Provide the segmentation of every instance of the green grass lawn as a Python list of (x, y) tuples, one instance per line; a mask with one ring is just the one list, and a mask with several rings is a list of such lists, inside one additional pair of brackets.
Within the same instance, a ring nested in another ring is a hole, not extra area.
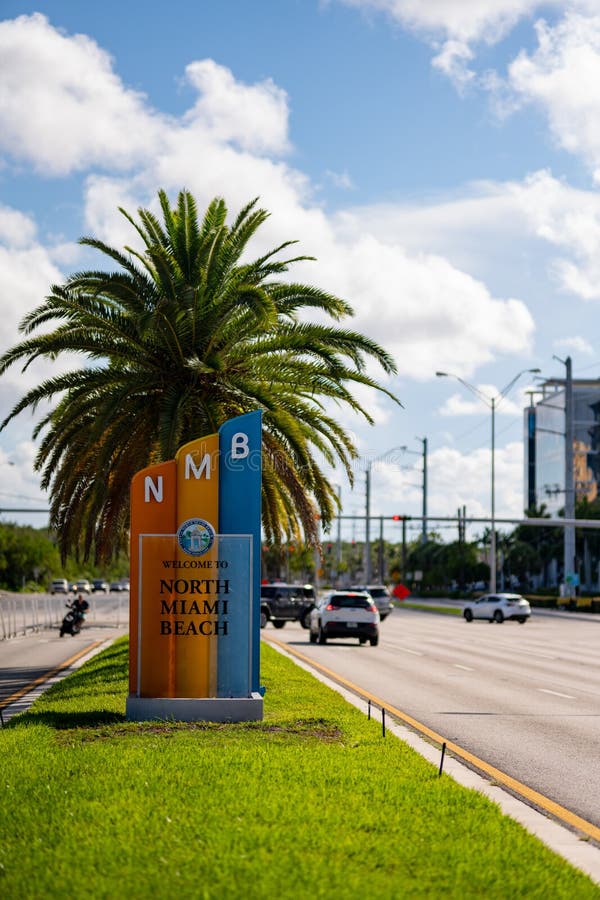
[(430, 612), (461, 616), (463, 611), (461, 607), (437, 606), (432, 603), (420, 603), (417, 601), (403, 601), (400, 608), (406, 608)]
[(459, 786), (390, 733), (383, 737), (380, 725), (268, 646), (262, 646), (262, 679), (267, 687), (264, 722), (227, 725), (196, 723), (127, 723), (124, 714), (127, 685), (127, 640), (122, 639), (43, 695), (27, 713), (13, 719), (0, 732), (0, 896), (5, 900), (24, 898), (348, 898), (600, 898), (600, 889), (479, 794)]

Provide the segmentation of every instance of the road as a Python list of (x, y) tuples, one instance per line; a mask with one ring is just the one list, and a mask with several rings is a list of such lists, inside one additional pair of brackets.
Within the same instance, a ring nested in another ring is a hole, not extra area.
[(360, 646), (354, 641), (332, 641), (323, 646), (308, 643), (308, 632), (293, 622), (277, 632), (269, 626), (261, 635), (285, 642), (382, 699), (515, 778), (600, 827), (600, 622), (534, 613), (528, 624), (475, 622), (468, 624), (458, 616), (398, 609), (381, 626), (382, 636), (378, 647)]
[[(94, 594), (90, 598), (90, 609), (84, 626), (79, 635), (60, 638), (58, 624), (53, 628), (43, 627), (36, 631), (27, 624), (35, 621), (45, 623), (50, 611), (57, 624), (66, 611), (64, 598), (36, 595), (37, 608), (26, 605), (27, 615), (10, 616), (10, 606), (5, 603), (4, 624), (14, 626), (15, 636), (5, 640), (0, 640), (0, 708), (4, 707), (8, 699), (21, 691), (25, 686), (43, 678), (45, 674), (59, 666), (93, 644), (98, 646), (128, 632), (128, 593), (106, 595)], [(44, 601), (52, 599), (52, 604), (47, 609)], [(34, 599), (27, 596), (26, 601)]]

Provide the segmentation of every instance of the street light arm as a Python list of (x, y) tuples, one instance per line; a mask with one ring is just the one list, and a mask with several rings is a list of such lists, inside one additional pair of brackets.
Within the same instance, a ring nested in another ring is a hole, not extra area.
[(436, 377), (448, 377), (456, 379), (474, 394), (486, 403), (487, 406), (491, 408), (492, 403), (492, 399), (479, 390), (479, 389), (456, 374), (438, 371), (436, 371)]
[(367, 461), (367, 470), (370, 470), (372, 464), (383, 460), (390, 454), (398, 450), (405, 452), (407, 448), (405, 445), (398, 445), (389, 449), (383, 453), (374, 458)]
[(510, 390), (522, 375), (528, 373), (534, 374), (538, 374), (542, 371), (538, 368), (528, 368), (520, 371), (508, 384), (505, 388), (501, 391), (496, 399), (499, 401), (507, 395)]

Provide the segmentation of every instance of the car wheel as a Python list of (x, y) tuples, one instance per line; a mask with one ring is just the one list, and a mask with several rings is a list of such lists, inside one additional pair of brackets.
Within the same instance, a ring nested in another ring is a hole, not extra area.
[(526, 617), (521, 617), (518, 619), (519, 623), (520, 624), (525, 624), (526, 620)]
[(263, 629), (266, 627), (268, 620), (267, 614), (262, 610), (261, 609), (260, 618), (260, 628)]
[(378, 635), (369, 639), (371, 647), (372, 646), (373, 647), (378, 645), (379, 639)]
[(367, 639), (364, 637), (359, 637), (359, 644), (361, 644), (361, 645), (365, 644)]
[(501, 624), (504, 622), (504, 616), (501, 610), (497, 610), (494, 612), (494, 616), (493, 618), (496, 623)]
[(310, 611), (307, 611), (302, 617), (300, 621), (301, 625), (304, 629), (309, 629), (310, 627)]
[(472, 622), (473, 618), (473, 614), (471, 610), (469, 609), (465, 609), (464, 612), (464, 619), (468, 622)]
[(317, 643), (317, 634), (310, 630), (309, 635), (309, 639), (310, 643), (314, 644)]
[(320, 624), (319, 626), (318, 637), (318, 643), (323, 645), (326, 644), (327, 638)]
[(287, 621), (283, 620), (273, 620), (273, 624), (275, 628), (280, 629), (284, 627)]

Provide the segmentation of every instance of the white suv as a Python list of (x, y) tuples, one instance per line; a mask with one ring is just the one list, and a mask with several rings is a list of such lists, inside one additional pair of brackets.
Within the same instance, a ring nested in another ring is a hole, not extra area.
[(51, 582), (50, 593), (53, 594), (60, 593), (69, 594), (69, 582), (65, 579), (56, 579)]
[(357, 638), (360, 644), (370, 642), (371, 646), (377, 646), (379, 639), (379, 629), (380, 617), (378, 609), (369, 593), (354, 591), (334, 591), (324, 596), (310, 613), (309, 634), (309, 642), (324, 644), (331, 638)]
[(509, 593), (485, 594), (475, 601), (466, 603), (463, 609), (463, 616), (468, 623), (477, 618), (486, 619), (490, 622), (502, 623), (506, 620), (516, 620), (523, 625), (531, 615), (531, 608), (529, 602), (520, 595)]

